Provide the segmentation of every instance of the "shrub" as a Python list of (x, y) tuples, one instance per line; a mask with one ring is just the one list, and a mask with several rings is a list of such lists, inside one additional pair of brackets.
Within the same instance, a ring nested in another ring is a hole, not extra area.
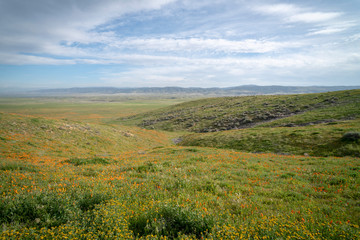
[(344, 184), (346, 183), (346, 179), (344, 178), (334, 177), (330, 179), (329, 182), (330, 185), (337, 185)]
[(335, 156), (339, 156), (339, 157), (343, 156), (347, 156), (360, 157), (360, 146), (357, 144), (351, 143), (353, 144), (342, 144), (344, 145), (336, 149), (336, 152), (334, 154)]
[(212, 228), (213, 220), (208, 215), (204, 215), (199, 212), (181, 207), (173, 204), (165, 204), (167, 205), (160, 206), (159, 209), (153, 209), (149, 211), (133, 217), (129, 221), (129, 229), (133, 231), (135, 237), (148, 235), (165, 236), (171, 239), (177, 238), (181, 234), (194, 235), (198, 238), (207, 233)]
[(94, 194), (87, 192), (89, 193), (85, 193), (82, 198), (78, 201), (78, 206), (82, 211), (86, 211), (93, 210), (97, 204), (100, 204), (104, 202), (109, 199), (108, 196), (104, 195), (105, 194), (95, 193)]
[(341, 139), (342, 141), (353, 142), (358, 141), (360, 138), (360, 133), (358, 132), (348, 132), (344, 134)]
[(144, 165), (138, 166), (136, 169), (136, 170), (138, 173), (149, 172), (155, 172), (157, 171), (157, 167), (154, 163), (150, 162), (148, 162)]
[(12, 223), (25, 224), (39, 228), (44, 227), (51, 227), (58, 226), (67, 222), (70, 220), (71, 216), (66, 200), (60, 198), (56, 196), (49, 194), (42, 194), (40, 195), (30, 195), (12, 200), (0, 201), (0, 224), (7, 223)]

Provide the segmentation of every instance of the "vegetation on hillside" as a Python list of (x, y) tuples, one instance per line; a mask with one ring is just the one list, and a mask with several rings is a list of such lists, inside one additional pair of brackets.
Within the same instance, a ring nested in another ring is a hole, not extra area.
[(0, 114), (0, 147), (1, 151), (0, 156), (9, 157), (7, 156), (16, 157), (20, 159), (30, 157), (54, 156), (59, 157), (80, 156), (84, 157), (91, 156), (110, 156), (134, 149), (146, 149), (158, 146), (163, 146), (169, 144), (168, 138), (165, 134), (151, 130), (145, 130), (134, 127), (125, 127), (89, 124), (62, 120), (47, 119), (30, 116), (26, 116), (15, 114)]
[(317, 156), (360, 156), (360, 141), (341, 141), (342, 135), (350, 131), (360, 132), (360, 90), (345, 91), (314, 94), (240, 97), (233, 97), (202, 99), (180, 104), (167, 108), (156, 110), (148, 113), (136, 115), (124, 120), (125, 123), (129, 121), (143, 127), (154, 129), (161, 129), (171, 131), (178, 131), (197, 132), (193, 134), (183, 132), (181, 137), (175, 142), (184, 146), (197, 146), (214, 147), (234, 149), (251, 152), (270, 152), (284, 154), (309, 154)]
[[(356, 134), (360, 134), (360, 119), (355, 120), (341, 121), (299, 127), (258, 127), (247, 129), (225, 131), (213, 133), (201, 133), (185, 135), (179, 140), (179, 145), (186, 146), (200, 146), (235, 149), (250, 152), (270, 152), (280, 154), (290, 154), (320, 156), (349, 156), (360, 157), (360, 140), (355, 138)], [(353, 132), (354, 140), (345, 140), (342, 136)]]
[[(257, 115), (264, 115), (263, 110), (274, 114), (276, 109), (301, 109), (298, 113), (286, 118), (265, 119), (243, 129), (191, 134), (174, 121), (173, 130), (180, 129), (184, 132), (162, 132), (131, 126), (116, 125), (114, 120), (122, 111), (128, 117), (132, 110), (124, 103), (111, 115), (116, 105), (86, 103), (65, 105), (51, 111), (46, 104), (31, 109), (19, 99), (11, 107), (6, 104), (0, 105), (0, 109), (6, 109), (0, 116), (0, 239), (230, 239), (360, 239), (360, 162), (358, 157), (360, 140), (358, 90), (314, 95), (276, 96), (206, 99), (174, 106), (171, 110), (183, 112), (186, 116), (208, 116), (223, 109), (220, 120), (235, 116), (238, 110), (253, 114), (252, 105), (261, 106)], [(102, 112), (107, 121), (89, 121), (90, 112)], [(78, 112), (74, 120), (64, 120), (62, 114), (52, 117), (53, 113), (67, 112)], [(156, 117), (169, 112), (169, 108), (146, 114), (147, 118)], [(197, 145), (201, 146), (174, 146), (170, 140), (181, 135), (180, 144)], [(204, 112), (197, 111), (203, 103), (215, 105)], [(126, 121), (142, 122), (143, 114)], [(160, 105), (150, 107), (145, 104), (138, 109), (143, 113), (147, 107), (155, 109)], [(170, 118), (168, 123), (158, 122), (155, 127), (172, 123)], [(217, 119), (207, 119), (209, 124)]]
[[(304, 125), (308, 124), (356, 118), (360, 116), (360, 90), (351, 90), (345, 91), (313, 94), (291, 95), (252, 96), (242, 97), (229, 97), (202, 99), (183, 103), (166, 108), (138, 115), (124, 119), (124, 123), (128, 122), (135, 123), (139, 126), (151, 129), (158, 129), (171, 131), (212, 132), (253, 127), (255, 125), (284, 118), (282, 125), (291, 124), (300, 124)], [(289, 120), (285, 120), (289, 117), (294, 117)]]

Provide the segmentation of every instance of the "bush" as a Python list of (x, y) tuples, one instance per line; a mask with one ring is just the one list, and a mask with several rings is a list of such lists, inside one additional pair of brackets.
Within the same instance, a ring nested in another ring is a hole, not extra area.
[(138, 173), (149, 172), (155, 172), (157, 171), (157, 167), (154, 163), (150, 162), (148, 162), (144, 165), (138, 166), (136, 169), (136, 170)]
[(58, 226), (65, 223), (69, 221), (71, 217), (70, 212), (68, 208), (68, 204), (65, 200), (49, 194), (43, 194), (39, 195), (30, 195), (12, 200), (6, 200), (0, 202), (0, 224), (9, 223), (28, 224), (26, 225), (37, 227), (39, 228), (44, 227), (51, 227)]
[(97, 204), (100, 204), (104, 202), (109, 199), (109, 197), (103, 194), (97, 193), (91, 194), (93, 193), (86, 193), (78, 202), (78, 206), (81, 210), (85, 212), (86, 211), (93, 210)]
[(180, 234), (194, 235), (198, 238), (207, 233), (212, 228), (213, 220), (209, 216), (205, 216), (199, 212), (181, 207), (177, 205), (167, 204), (166, 205), (160, 206), (159, 209), (153, 209), (149, 211), (133, 217), (129, 221), (129, 229), (133, 231), (135, 237), (150, 235), (165, 236), (171, 239), (177, 238)]
[(341, 139), (342, 141), (351, 142), (355, 142), (359, 140), (360, 138), (360, 133), (358, 132), (348, 132), (344, 134)]

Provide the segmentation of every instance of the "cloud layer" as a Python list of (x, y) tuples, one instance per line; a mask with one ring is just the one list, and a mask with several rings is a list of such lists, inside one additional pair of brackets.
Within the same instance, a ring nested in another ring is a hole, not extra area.
[[(103, 1), (87, 0), (65, 1), (47, 0), (22, 1), (18, 0), (0, 0), (0, 64), (5, 68), (10, 65), (17, 66), (16, 71), (7, 70), (0, 74), (0, 84), (11, 87), (13, 79), (26, 85), (36, 85), (36, 79), (40, 77), (31, 71), (26, 79), (20, 74), (16, 74), (25, 66), (37, 65), (42, 66), (54, 65), (64, 69), (64, 81), (61, 86), (87, 85), (83, 82), (71, 81), (72, 73), (66, 71), (68, 65), (88, 66), (88, 71), (81, 71), (84, 75), (92, 73), (92, 66), (103, 66), (104, 70), (88, 85), (135, 86), (229, 86), (245, 84), (322, 85), (356, 85), (360, 74), (360, 60), (359, 15), (354, 5), (360, 7), (356, 0), (341, 4), (320, 5), (315, 2), (294, 1), (290, 4), (279, 1), (233, 1), (227, 0), (207, 1), (167, 0), (141, 0), (127, 1), (107, 0)], [(49, 73), (49, 87), (55, 86), (51, 81), (52, 77)]]

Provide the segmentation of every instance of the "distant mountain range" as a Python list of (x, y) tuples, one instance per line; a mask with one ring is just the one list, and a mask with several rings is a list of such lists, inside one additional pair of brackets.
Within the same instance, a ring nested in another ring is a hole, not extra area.
[(51, 95), (55, 96), (64, 95), (78, 95), (89, 94), (93, 95), (102, 94), (167, 94), (174, 95), (181, 94), (185, 95), (189, 94), (194, 95), (205, 95), (228, 96), (254, 95), (275, 94), (289, 94), (312, 93), (346, 90), (359, 89), (360, 86), (275, 86), (242, 85), (244, 86), (240, 86), (223, 88), (198, 88), (192, 87), (188, 88), (178, 87), (150, 87), (128, 88), (104, 87), (94, 87), (72, 88), (46, 89), (31, 91), (27, 92), (27, 94), (34, 95), (44, 95), (48, 96)]

